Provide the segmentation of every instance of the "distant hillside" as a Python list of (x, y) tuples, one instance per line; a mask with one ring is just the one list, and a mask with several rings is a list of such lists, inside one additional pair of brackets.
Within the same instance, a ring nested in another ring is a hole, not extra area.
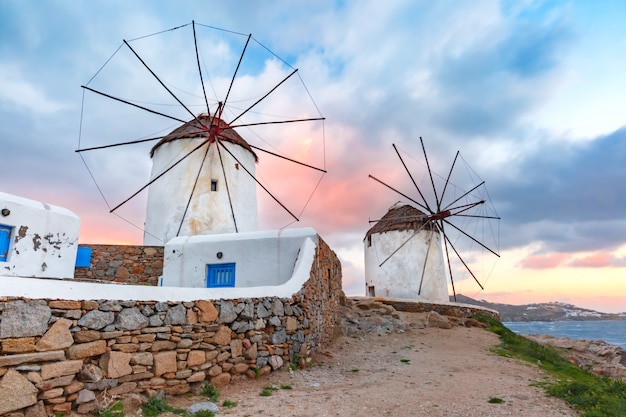
[(613, 314), (600, 312), (588, 309), (581, 308), (573, 305), (557, 302), (519, 305), (514, 305), (494, 303), (488, 302), (484, 300), (476, 300), (460, 294), (456, 296), (457, 302), (481, 306), (495, 310), (499, 312), (503, 322), (551, 321), (604, 320), (626, 320), (626, 313)]

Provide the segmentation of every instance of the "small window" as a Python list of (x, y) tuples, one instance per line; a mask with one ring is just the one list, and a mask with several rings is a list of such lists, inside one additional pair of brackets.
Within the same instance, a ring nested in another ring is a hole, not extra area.
[(12, 230), (13, 228), (10, 226), (0, 224), (0, 262), (6, 262), (8, 258), (8, 254), (10, 245)]
[(372, 242), (372, 238), (371, 235), (368, 235), (367, 238), (367, 246), (370, 247), (371, 247)]
[(235, 287), (235, 263), (227, 263), (223, 264), (207, 264), (207, 288), (222, 288)]
[(91, 263), (92, 248), (90, 247), (79, 247), (77, 251), (77, 256), (76, 260), (75, 267), (90, 267)]
[(218, 181), (216, 180), (211, 180), (211, 191), (217, 191), (218, 189)]
[(368, 291), (368, 296), (371, 297), (375, 297), (375, 286), (369, 286), (367, 287)]

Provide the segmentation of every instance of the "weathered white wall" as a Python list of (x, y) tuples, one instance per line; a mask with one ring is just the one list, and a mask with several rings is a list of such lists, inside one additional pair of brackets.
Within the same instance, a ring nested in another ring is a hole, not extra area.
[[(234, 212), (238, 232), (254, 231), (258, 230), (258, 220), (255, 181), (229, 153), (221, 149), (221, 155), (224, 167), (223, 173), (216, 144), (212, 143), (206, 159), (202, 165), (205, 153), (205, 147), (196, 151), (149, 186), (144, 239), (144, 245), (163, 245), (175, 236), (188, 236), (217, 233), (236, 232), (232, 212)], [(157, 148), (153, 157), (152, 178), (156, 177), (178, 160), (202, 143), (203, 138), (176, 140), (162, 144)], [(254, 155), (241, 146), (226, 141), (222, 142), (251, 173), (255, 176), (255, 160)], [(181, 229), (179, 234), (178, 229), (198, 174), (202, 170)], [(218, 191), (211, 191), (211, 179), (218, 180)], [(228, 183), (229, 198), (224, 177), (225, 172)]]
[(12, 276), (54, 278), (73, 278), (77, 252), (80, 223), (79, 218), (69, 210), (59, 207), (0, 192), (0, 209), (7, 209), (11, 212), (8, 216), (0, 215), (0, 224), (13, 227), (8, 255), (6, 262), (0, 262), (0, 276)]
[[(439, 233), (432, 234), (432, 239), (429, 246), (428, 242), (432, 232), (428, 230), (420, 231), (381, 267), (379, 265), (408, 239), (415, 231), (406, 231), (392, 231), (371, 235), (371, 245), (368, 244), (368, 239), (364, 240), (366, 295), (368, 286), (375, 286), (375, 296), (382, 297), (399, 298), (428, 301), (437, 303), (449, 301), (445, 266)], [(427, 251), (428, 257), (420, 295), (418, 295), (419, 287)]]
[[(294, 273), (294, 266), (305, 241), (312, 240), (317, 247), (317, 232), (311, 228), (292, 229), (213, 235), (187, 236), (173, 239), (165, 244), (162, 286), (206, 288), (206, 264), (236, 263), (236, 288), (282, 285), (291, 279)], [(220, 252), (222, 258), (217, 258)]]
[(292, 263), (292, 273), (289, 280), (279, 285), (260, 285), (252, 287), (234, 288), (210, 288), (158, 287), (139, 285), (121, 285), (29, 278), (18, 279), (0, 276), (0, 296), (12, 297), (39, 298), (75, 300), (93, 300), (97, 299), (116, 300), (125, 300), (184, 301), (273, 297), (288, 298), (297, 293), (310, 278), (317, 246), (317, 234), (313, 238), (306, 237), (299, 248), (299, 253)]

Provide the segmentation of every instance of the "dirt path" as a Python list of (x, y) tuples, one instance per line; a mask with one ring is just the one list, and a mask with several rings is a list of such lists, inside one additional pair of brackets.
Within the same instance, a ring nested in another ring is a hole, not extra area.
[[(406, 332), (380, 336), (340, 337), (326, 354), (318, 355), (312, 367), (294, 372), (280, 371), (246, 384), (239, 383), (220, 388), (219, 415), (283, 417), (364, 416), (447, 416), (465, 417), (512, 416), (577, 416), (563, 401), (545, 396), (543, 390), (530, 385), (546, 378), (546, 374), (536, 367), (520, 361), (504, 358), (489, 352), (490, 348), (499, 342), (497, 336), (483, 329), (455, 326), (451, 329), (419, 328), (409, 325)], [(207, 401), (201, 397), (181, 397), (167, 400), (173, 406), (183, 408), (194, 402)], [(269, 385), (276, 387), (289, 386), (293, 389), (278, 389), (269, 397), (260, 396), (261, 389)], [(417, 314), (402, 313), (402, 319), (407, 323), (417, 323)], [(221, 406), (225, 399), (238, 403), (236, 407), (228, 409)], [(492, 404), (487, 401), (491, 398), (501, 398), (504, 403)]]

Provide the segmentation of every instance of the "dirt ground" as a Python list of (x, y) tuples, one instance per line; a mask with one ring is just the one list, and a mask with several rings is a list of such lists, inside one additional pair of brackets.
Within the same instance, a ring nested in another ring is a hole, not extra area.
[[(563, 401), (545, 396), (542, 389), (531, 385), (547, 378), (547, 374), (531, 364), (498, 356), (490, 352), (490, 348), (499, 343), (498, 337), (487, 330), (455, 326), (451, 329), (417, 328), (417, 313), (401, 313), (401, 319), (409, 325), (405, 332), (380, 336), (373, 334), (350, 337), (342, 336), (325, 352), (318, 354), (310, 367), (294, 371), (280, 371), (247, 383), (238, 383), (220, 388), (219, 415), (238, 417), (267, 416), (321, 417), (326, 416), (451, 416), (462, 417), (516, 416), (577, 416)], [(166, 400), (173, 407), (184, 408), (195, 402), (207, 401), (204, 397), (183, 396)], [(267, 386), (278, 388), (269, 396), (260, 396), (262, 389)], [(230, 409), (221, 406), (224, 400), (236, 402), (236, 406)], [(503, 399), (501, 403), (488, 403), (491, 398)]]

